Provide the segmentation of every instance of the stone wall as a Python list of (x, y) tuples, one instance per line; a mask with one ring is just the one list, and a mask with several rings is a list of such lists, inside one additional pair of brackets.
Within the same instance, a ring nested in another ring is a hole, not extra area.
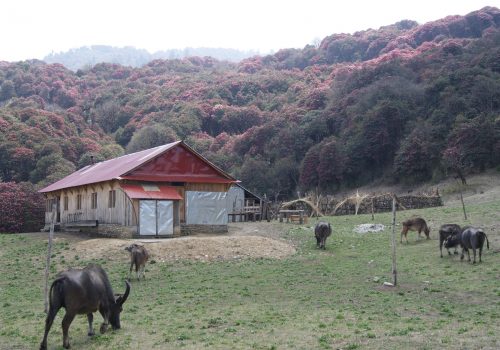
[[(347, 200), (344, 198), (336, 198), (333, 196), (326, 196), (321, 198), (318, 207), (323, 214), (328, 216), (339, 215), (352, 215), (356, 213), (356, 208), (354, 200)], [(417, 209), (441, 206), (443, 205), (441, 197), (438, 195), (429, 196), (425, 195), (406, 195), (404, 196), (397, 196), (397, 210), (408, 209)], [(388, 212), (392, 210), (392, 194), (383, 194), (379, 195), (369, 196), (363, 199), (358, 209), (358, 214), (368, 214), (372, 212), (372, 202), (374, 213), (384, 212)], [(286, 209), (303, 209), (307, 215), (311, 215), (311, 208), (306, 204), (302, 202), (298, 202), (294, 206)], [(277, 214), (282, 203), (274, 203), (273, 212), (276, 214), (272, 217), (277, 218)], [(314, 200), (311, 200), (314, 204), (318, 202)], [(341, 202), (345, 202), (339, 206), (338, 206)]]
[(226, 225), (189, 225), (181, 224), (181, 234), (184, 235), (200, 234), (205, 233), (215, 233), (219, 234), (228, 232), (228, 226)]
[[(443, 204), (440, 196), (420, 196), (409, 195), (397, 197), (396, 208), (397, 210), (408, 209), (418, 209), (432, 207), (442, 206)], [(372, 204), (374, 213), (383, 212), (388, 212), (392, 210), (392, 196), (389, 194), (382, 195), (364, 198), (358, 208), (358, 214), (368, 214), (372, 212)], [(342, 200), (325, 200), (320, 203), (320, 208), (325, 215), (348, 215), (355, 214), (355, 203), (352, 201), (347, 201), (334, 211), (337, 206)]]
[(84, 227), (77, 227), (79, 228), (71, 227), (61, 227), (61, 231), (68, 232), (79, 232), (86, 233), (90, 236), (94, 237), (117, 238), (132, 238), (136, 234), (137, 230), (137, 226), (124, 226), (116, 224), (99, 224), (98, 226), (90, 227), (92, 226)]

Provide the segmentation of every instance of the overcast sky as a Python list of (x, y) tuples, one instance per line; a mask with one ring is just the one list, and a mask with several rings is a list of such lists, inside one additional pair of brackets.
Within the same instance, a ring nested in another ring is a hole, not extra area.
[(15, 61), (36, 58), (41, 59), (52, 52), (58, 52), (89, 45), (131, 46), (147, 50), (152, 53), (156, 51), (189, 47), (214, 47), (256, 51), (266, 53), (284, 48), (301, 48), (334, 33), (348, 33), (392, 24), (403, 19), (410, 19), (422, 23), (442, 18), (448, 15), (463, 15), (486, 6), (500, 7), (500, 0), (420, 0), (416, 1), (400, 0), (347, 0), (343, 1), (325, 0), (98, 0), (1, 0), (0, 5), (0, 60)]

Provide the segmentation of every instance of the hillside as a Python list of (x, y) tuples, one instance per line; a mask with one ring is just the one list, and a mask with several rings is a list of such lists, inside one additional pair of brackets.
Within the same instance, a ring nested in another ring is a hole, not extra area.
[(113, 64), (100, 64), (73, 72), (61, 65), (34, 61), (12, 63), (0, 62), (0, 176), (3, 181), (29, 181), (40, 186), (53, 181), (88, 163), (91, 155), (100, 160), (169, 142), (175, 139), (184, 139), (197, 150), (241, 180), (250, 189), (273, 198), (295, 196), (297, 191), (316, 190), (329, 193), (356, 187), (376, 180), (386, 183), (416, 184), (426, 181), (437, 181), (450, 174), (462, 177), (500, 166), (500, 9), (487, 7), (464, 16), (453, 16), (421, 25), (411, 21), (403, 21), (375, 30), (371, 29), (352, 34), (335, 34), (324, 39), (318, 47), (308, 46), (303, 49), (284, 49), (272, 55), (252, 57), (237, 63), (216, 60), (211, 57), (156, 60), (138, 68)]

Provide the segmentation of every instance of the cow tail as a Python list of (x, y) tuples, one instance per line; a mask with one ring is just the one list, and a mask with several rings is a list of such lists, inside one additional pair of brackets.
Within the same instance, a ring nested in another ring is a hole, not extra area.
[(57, 296), (61, 307), (65, 305), (63, 298), (64, 298), (63, 287), (63, 285), (64, 277), (62, 277), (60, 278), (55, 279), (51, 285), (49, 293), (49, 305), (51, 309), (55, 306), (53, 305), (54, 301), (54, 297), (53, 296), (55, 292)]
[(489, 242), (489, 241), (486, 234), (484, 233), (483, 233), (486, 239), (488, 251), (490, 249)]

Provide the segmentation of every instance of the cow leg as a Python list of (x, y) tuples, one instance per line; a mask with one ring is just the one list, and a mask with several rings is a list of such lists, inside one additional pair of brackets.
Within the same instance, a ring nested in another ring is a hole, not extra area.
[(47, 347), (47, 337), (56, 315), (59, 310), (59, 308), (51, 307), (46, 318), (45, 329), (44, 336), (40, 346), (40, 350), (45, 350)]
[(71, 314), (67, 312), (66, 313), (62, 321), (63, 339), (63, 347), (67, 349), (71, 348), (70, 347), (69, 338), (68, 334), (69, 328), (75, 316), (74, 314)]
[(468, 256), (468, 261), (470, 262), (471, 261), (470, 256), (469, 248), (468, 250), (466, 247), (466, 251)]
[[(440, 250), (440, 257), (442, 258), (443, 256), (442, 251), (443, 245), (443, 241), (440, 237), (440, 242), (439, 246)], [(448, 254), (450, 254), (449, 251), (448, 249)]]
[(464, 258), (465, 248), (462, 248), (461, 257), (460, 259), (463, 260)]
[(107, 312), (106, 312), (102, 309), (99, 310), (103, 318), (103, 322), (101, 325), (100, 329), (100, 333), (103, 334), (107, 331), (109, 324), (109, 316)]
[(95, 333), (93, 327), (93, 315), (92, 313), (88, 313), (87, 316), (89, 329), (88, 332), (88, 336), (93, 336)]
[[(477, 263), (476, 262), (476, 249), (474, 248), (472, 248), (473, 252), (473, 264)], [(470, 259), (469, 260), (470, 262)]]
[(142, 267), (142, 276), (144, 280), (145, 278), (145, 263)]
[(479, 247), (479, 262), (482, 262), (481, 258), (482, 254), (482, 247)]
[(319, 237), (317, 236), (315, 237), (317, 241), (317, 248), (320, 248), (320, 245), (321, 241)]
[(130, 281), (131, 276), (133, 268), (134, 263), (132, 260), (129, 271), (128, 280)]

